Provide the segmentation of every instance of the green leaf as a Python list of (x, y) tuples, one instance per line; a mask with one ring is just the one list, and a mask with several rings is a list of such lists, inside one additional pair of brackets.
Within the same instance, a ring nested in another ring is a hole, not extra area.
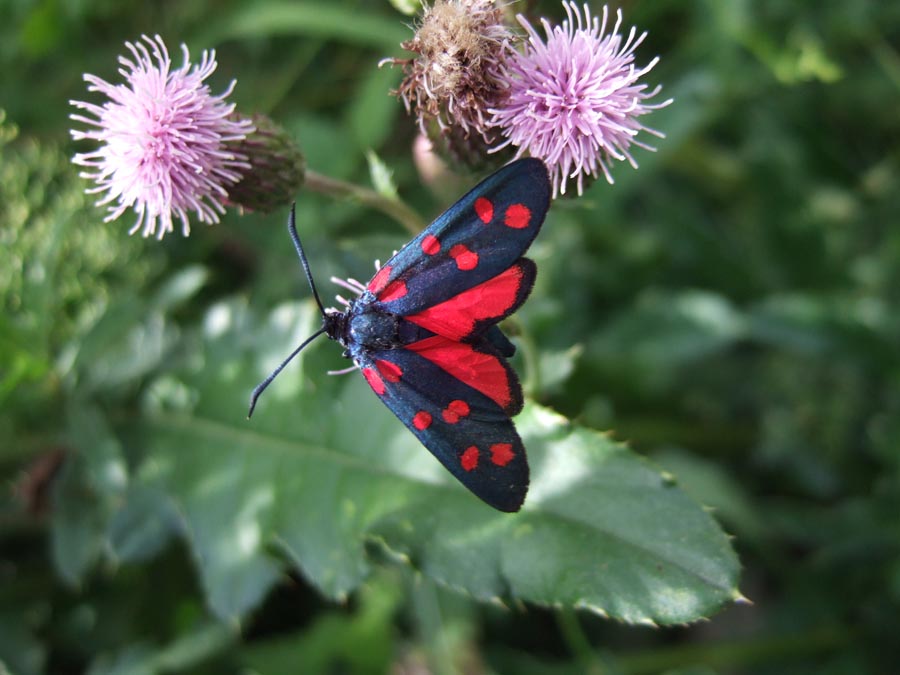
[[(196, 388), (191, 411), (158, 411), (140, 429), (149, 446), (142, 480), (168, 492), (180, 514), (213, 609), (221, 616), (240, 616), (256, 606), (281, 573), (280, 554), (330, 597), (344, 598), (372, 571), (365, 546), (374, 540), (433, 579), (483, 600), (499, 599), (588, 608), (629, 622), (678, 623), (699, 619), (737, 598), (738, 564), (727, 538), (707, 512), (691, 500), (671, 481), (623, 446), (531, 403), (517, 419), (533, 469), (532, 487), (523, 512), (512, 516), (491, 510), (458, 485), (376, 398), (359, 377), (335, 378), (323, 374), (339, 351), (324, 340), (305, 350), (266, 393), (250, 423), (244, 413), (248, 392), (272, 364), (241, 371), (246, 332), (255, 322), (237, 306), (220, 307), (219, 335), (208, 342), (201, 371), (184, 374), (185, 386)], [(278, 310), (253, 343), (272, 347), (282, 356), (318, 321), (311, 307)]]
[(564, 418), (531, 403), (515, 421), (528, 450), (533, 473), (532, 484), (524, 511), (513, 518), (487, 512), (487, 508), (473, 500), (457, 500), (443, 508), (415, 508), (394, 514), (376, 528), (386, 546), (402, 553), (429, 576), (484, 600), (509, 597), (541, 604), (585, 608), (632, 623), (670, 623), (690, 621), (737, 597), (737, 562), (727, 540), (712, 518), (667, 478), (624, 447), (595, 432), (568, 424)]
[(148, 560), (157, 554), (166, 544), (177, 527), (177, 517), (165, 496), (158, 491), (139, 486), (128, 491), (124, 502), (111, 521), (108, 532), (110, 552), (117, 562), (138, 562)]
[[(252, 671), (272, 675), (292, 675), (298, 672), (323, 673), (336, 671), (352, 673), (383, 673), (389, 671), (394, 648), (390, 620), (401, 600), (396, 583), (368, 583), (361, 591), (357, 614), (347, 614), (344, 610), (325, 613), (311, 626), (287, 636), (281, 636), (252, 643), (241, 650), (240, 662)], [(348, 650), (347, 645), (353, 645), (354, 649)]]
[(390, 95), (391, 91), (397, 88), (403, 72), (396, 68), (384, 67), (380, 68), (373, 64), (371, 68), (362, 71), (362, 79), (356, 95), (357, 105), (347, 110), (347, 124), (360, 148), (366, 149), (379, 147), (390, 135), (396, 127), (395, 120), (404, 108), (395, 96)]
[(715, 509), (715, 512), (739, 538), (758, 542), (767, 536), (768, 529), (764, 515), (747, 493), (743, 485), (720, 466), (715, 463), (676, 447), (666, 447), (654, 453), (652, 457), (653, 461), (678, 476), (681, 484), (687, 493), (697, 501)]
[(367, 151), (366, 156), (368, 162), (370, 175), (373, 186), (376, 192), (383, 196), (393, 200), (398, 199), (397, 187), (393, 179), (393, 175), (391, 170), (385, 162), (373, 151)]
[(71, 444), (60, 478), (54, 489), (54, 505), (51, 529), (53, 558), (60, 575), (71, 584), (78, 584), (101, 556), (107, 544), (107, 530), (127, 485), (127, 468), (121, 455), (121, 448), (99, 411), (95, 408), (83, 405), (74, 405), (69, 415), (68, 440)]
[(651, 290), (644, 293), (636, 304), (610, 320), (607, 327), (589, 343), (587, 359), (601, 363), (612, 372), (626, 370), (635, 385), (642, 384), (652, 390), (668, 386), (684, 368), (723, 351), (747, 334), (746, 319), (726, 298), (716, 294), (700, 291), (662, 292)]
[(176, 338), (176, 328), (167, 316), (171, 310), (187, 300), (201, 288), (206, 279), (206, 272), (198, 266), (190, 266), (182, 270), (161, 286), (149, 301), (136, 297), (118, 297), (81, 338), (73, 363), (73, 368), (84, 391), (92, 391), (113, 388), (145, 376), (155, 369), (167, 355)]
[(411, 16), (422, 10), (422, 4), (421, 0), (390, 0), (391, 5), (398, 11), (404, 14)]
[(538, 362), (540, 391), (542, 395), (558, 393), (575, 370), (577, 362), (584, 350), (583, 345), (577, 344), (563, 350), (542, 350), (539, 356)]
[(194, 672), (198, 664), (210, 659), (231, 645), (235, 640), (235, 631), (230, 627), (220, 624), (208, 623), (187, 631), (169, 644), (162, 647), (153, 647), (143, 643), (131, 644), (112, 654), (101, 654), (91, 665), (87, 675), (160, 675), (164, 673)]
[[(318, 171), (334, 177), (349, 177), (360, 164), (359, 149), (354, 138), (348, 133), (341, 121), (321, 115), (297, 114), (285, 123), (285, 127), (297, 141), (307, 161), (307, 165)], [(298, 213), (298, 224), (303, 223)]]
[(0, 675), (11, 673), (18, 675), (36, 675), (45, 672), (46, 649), (35, 636), (27, 621), (23, 619), (22, 607), (10, 608), (0, 611)]
[(231, 39), (278, 35), (290, 35), (334, 39), (359, 46), (376, 48), (389, 53), (399, 51), (399, 43), (410, 38), (410, 32), (402, 22), (354, 6), (336, 4), (271, 2), (265, 4), (239, 5), (240, 9), (226, 15), (219, 21), (214, 23), (196, 40), (200, 44), (215, 44)]

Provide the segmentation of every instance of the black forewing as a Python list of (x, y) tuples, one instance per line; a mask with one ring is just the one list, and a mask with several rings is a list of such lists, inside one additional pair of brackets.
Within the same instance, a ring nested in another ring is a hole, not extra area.
[(539, 231), (550, 204), (551, 188), (546, 166), (539, 160), (528, 158), (512, 162), (490, 176), (461, 198), (386, 263), (367, 286), (391, 313), (402, 315), (414, 314), (454, 296), (503, 272), (525, 253)]
[[(492, 507), (508, 512), (519, 511), (529, 486), (529, 469), (523, 444), (510, 418), (496, 401), (451, 375), (431, 361), (410, 349), (395, 349), (369, 353), (360, 362), (369, 384), (387, 406), (455, 477), (474, 494)], [(518, 389), (518, 383), (514, 381), (511, 385)]]

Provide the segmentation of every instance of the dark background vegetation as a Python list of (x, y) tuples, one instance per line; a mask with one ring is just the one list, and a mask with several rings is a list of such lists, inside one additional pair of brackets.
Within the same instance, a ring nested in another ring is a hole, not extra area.
[[(259, 570), (278, 579), (250, 611), (226, 620), (210, 609), (220, 588), (196, 571), (219, 543), (140, 514), (164, 512), (152, 490), (120, 503), (144, 421), (160, 410), (215, 405), (217, 418), (243, 421), (245, 398), (193, 399), (251, 359), (261, 372), (315, 325), (309, 303), (284, 230), (284, 213), (230, 215), (218, 226), (158, 242), (126, 237), (130, 219), (104, 225), (70, 163), (68, 101), (86, 98), (83, 71), (114, 81), (115, 57), (141, 33), (161, 33), (178, 63), (177, 44), (218, 49), (217, 93), (234, 76), (239, 109), (265, 111), (288, 128), (318, 172), (368, 184), (365, 151), (372, 148), (393, 171), (402, 197), (429, 218), (448, 204), (421, 186), (410, 158), (414, 126), (387, 92), (398, 73), (375, 67), (382, 56), (397, 55), (409, 21), (384, 2), (167, 2), (132, 5), (106, 0), (6, 0), (0, 8), (0, 107), (6, 111), (0, 139), (0, 477), (0, 661), (13, 673), (435, 672), (566, 673), (892, 673), (900, 662), (896, 636), (900, 618), (900, 226), (900, 4), (871, 0), (836, 2), (625, 2), (626, 21), (649, 31), (639, 62), (663, 57), (649, 78), (677, 102), (646, 119), (668, 135), (655, 154), (635, 152), (642, 168), (614, 167), (615, 186), (597, 182), (581, 199), (557, 202), (532, 253), (540, 268), (538, 288), (517, 321), (538, 362), (527, 378), (533, 398), (587, 427), (607, 431), (665, 469), (732, 534), (743, 569), (740, 588), (753, 604), (730, 604), (708, 621), (684, 626), (632, 626), (579, 610), (481, 604), (429, 582), (372, 550), (373, 572), (342, 603), (329, 600), (299, 572)], [(368, 209), (302, 192), (297, 220), (321, 285), (333, 274), (367, 279), (372, 263), (408, 238), (399, 225)], [(307, 420), (340, 419), (365, 430), (364, 412), (332, 409), (333, 377), (321, 393), (298, 399), (294, 414)], [(226, 456), (224, 448), (177, 448), (200, 476)], [(302, 363), (304, 374), (341, 366), (336, 346), (323, 344)], [(290, 399), (300, 380), (295, 371), (271, 396)], [(239, 509), (253, 509), (253, 493), (227, 494)], [(541, 2), (534, 9), (559, 18), (558, 3)], [(310, 504), (286, 504), (302, 518)], [(214, 342), (226, 328), (234, 344)], [(90, 461), (73, 448), (93, 447)]]

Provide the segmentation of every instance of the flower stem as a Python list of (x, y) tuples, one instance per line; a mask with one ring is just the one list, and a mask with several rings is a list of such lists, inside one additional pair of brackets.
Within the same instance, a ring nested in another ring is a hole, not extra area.
[(410, 234), (417, 235), (425, 228), (425, 224), (418, 214), (402, 201), (386, 197), (370, 189), (326, 176), (307, 169), (305, 173), (304, 186), (313, 191), (338, 198), (349, 198), (376, 209), (386, 214), (402, 225)]
[(525, 393), (527, 397), (536, 400), (541, 390), (541, 378), (539, 357), (537, 346), (529, 333), (525, 329), (521, 329), (515, 334), (519, 339), (519, 344), (524, 362), (524, 376), (522, 384)]
[(707, 668), (731, 671), (789, 659), (796, 659), (803, 655), (819, 655), (835, 651), (854, 641), (854, 631), (846, 626), (826, 625), (803, 633), (780, 635), (766, 635), (753, 638), (728, 640), (710, 644), (696, 643), (665, 647), (637, 654), (618, 654), (616, 660), (622, 672), (631, 675), (645, 675), (684, 668), (697, 663), (703, 663)]
[(555, 611), (556, 622), (564, 641), (567, 645), (580, 670), (591, 675), (604, 675), (607, 671), (599, 657), (594, 651), (578, 619), (576, 611), (571, 608), (561, 608)]

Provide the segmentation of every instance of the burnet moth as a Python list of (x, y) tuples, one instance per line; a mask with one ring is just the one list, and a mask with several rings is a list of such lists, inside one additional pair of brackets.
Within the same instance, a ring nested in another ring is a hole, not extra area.
[(323, 333), (344, 346), (344, 356), (353, 360), (376, 395), (462, 484), (490, 506), (509, 513), (520, 510), (529, 486), (529, 471), (524, 446), (510, 418), (522, 410), (523, 394), (516, 375), (506, 360), (516, 349), (495, 324), (514, 312), (525, 301), (535, 283), (536, 265), (523, 256), (536, 236), (549, 207), (551, 190), (547, 169), (540, 160), (528, 158), (512, 162), (479, 183), (383, 265), (366, 286), (359, 285), (357, 297), (347, 303), (346, 311), (323, 308), (297, 233), (293, 207), (289, 219), (289, 232), (322, 317), (322, 327), (301, 344), (251, 393), (250, 416), (260, 395), (278, 374), (311, 341)]

